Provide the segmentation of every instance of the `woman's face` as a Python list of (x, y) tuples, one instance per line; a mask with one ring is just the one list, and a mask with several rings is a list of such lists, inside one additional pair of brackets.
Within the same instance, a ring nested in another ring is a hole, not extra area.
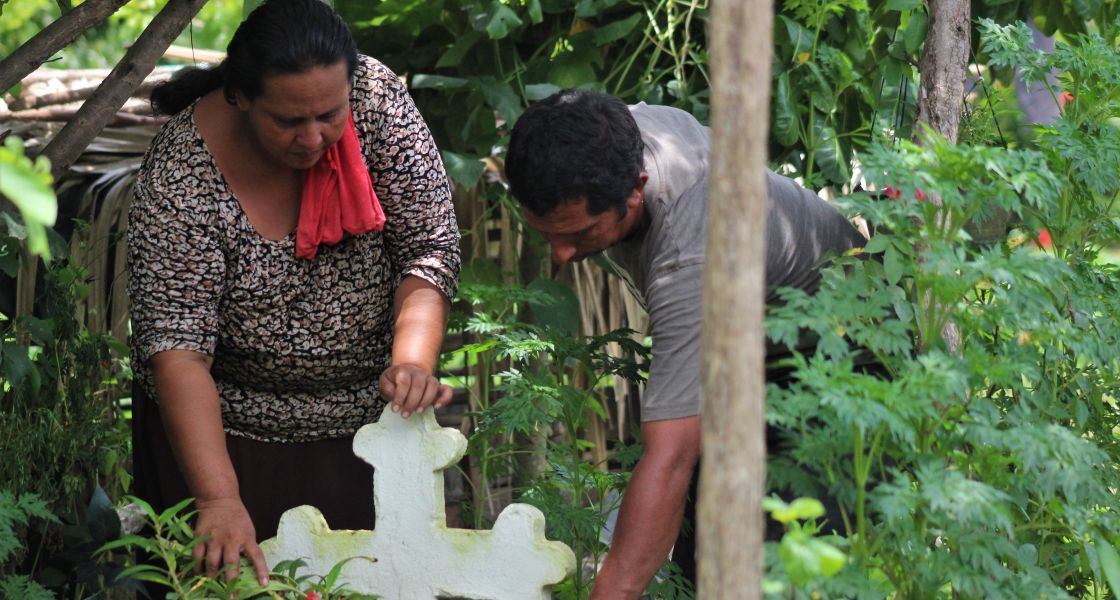
[(261, 95), (251, 100), (240, 93), (236, 94), (236, 106), (244, 113), (253, 134), (268, 158), (292, 169), (303, 170), (313, 166), (328, 148), (340, 139), (348, 120), (350, 84), (345, 60), (333, 65), (313, 67), (302, 73), (272, 75), (264, 78)]

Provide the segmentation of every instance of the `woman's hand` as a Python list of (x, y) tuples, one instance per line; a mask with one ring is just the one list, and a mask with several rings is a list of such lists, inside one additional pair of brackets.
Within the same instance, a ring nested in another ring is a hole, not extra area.
[(442, 408), (450, 402), (452, 395), (452, 388), (442, 383), (428, 371), (418, 365), (406, 363), (391, 366), (382, 373), (379, 384), (380, 395), (391, 404), (392, 410), (407, 418), (414, 413), (421, 413), (428, 407)]
[(210, 500), (198, 500), (198, 517), (195, 529), (196, 536), (205, 539), (194, 547), (192, 553), (197, 565), (196, 570), (204, 569), (208, 577), (216, 579), (223, 570), (227, 581), (234, 579), (240, 571), (240, 558), (243, 553), (251, 562), (262, 587), (268, 585), (268, 567), (262, 552), (256, 542), (255, 529), (244, 505), (238, 497)]

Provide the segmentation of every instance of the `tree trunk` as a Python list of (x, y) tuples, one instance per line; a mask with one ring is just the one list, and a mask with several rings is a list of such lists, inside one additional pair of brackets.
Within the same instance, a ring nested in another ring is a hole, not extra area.
[[(929, 0), (928, 6), (930, 26), (919, 62), (920, 84), (917, 120), (919, 126), (914, 128), (914, 138), (922, 144), (924, 133), (920, 124), (924, 123), (951, 143), (956, 144), (963, 107), (965, 82), (970, 48), (970, 4), (968, 0)], [(958, 353), (962, 342), (959, 326), (949, 321), (940, 334), (951, 353)], [(941, 227), (958, 226), (939, 216)], [(932, 193), (929, 200), (940, 206), (941, 197)], [(922, 350), (928, 349), (928, 340), (920, 340)], [(923, 301), (927, 303), (932, 299), (927, 298)]]
[(767, 143), (773, 4), (765, 0), (722, 0), (713, 3), (711, 24), (712, 138), (709, 231), (705, 280), (702, 356), (703, 415), (703, 454), (699, 503), (699, 583), (698, 598), (753, 600), (760, 597), (763, 568), (763, 522), (761, 506), (765, 483), (764, 338), (763, 334)]
[(55, 53), (71, 43), (84, 32), (103, 21), (125, 4), (129, 0), (88, 0), (64, 14), (18, 48), (9, 56), (0, 61), (0, 94), (14, 86), (24, 77), (39, 67)]
[[(970, 44), (970, 5), (968, 0), (929, 0), (928, 6), (930, 26), (919, 62), (920, 84), (917, 121), (928, 125), (951, 143), (956, 143), (961, 117)], [(920, 128), (915, 128), (915, 135), (919, 136)]]
[(90, 99), (84, 103), (72, 120), (53, 138), (42, 153), (51, 160), (53, 176), (57, 179), (80, 154), (89, 143), (112, 119), (130, 96), (153, 69), (156, 62), (204, 4), (206, 0), (170, 0), (143, 32)]

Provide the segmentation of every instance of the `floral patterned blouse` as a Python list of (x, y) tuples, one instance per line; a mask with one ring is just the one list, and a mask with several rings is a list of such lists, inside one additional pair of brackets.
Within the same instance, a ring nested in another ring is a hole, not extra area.
[(132, 360), (137, 384), (158, 401), (148, 362), (155, 353), (176, 348), (213, 356), (212, 373), (218, 388), (226, 433), (262, 441), (308, 441), (344, 437), (378, 418), (384, 405), (377, 392), (377, 378), (389, 364), (393, 333), (393, 294), (406, 275), (416, 275), (438, 286), (449, 298), (455, 294), (459, 265), (459, 235), (446, 176), (437, 147), (401, 80), (381, 63), (363, 55), (353, 80), (351, 104), (364, 157), (387, 220), (384, 230), (347, 238), (335, 246), (323, 246), (314, 261), (295, 258), (295, 232), (281, 240), (267, 240), (254, 230), (195, 126), (193, 106), (172, 117), (155, 138), (142, 163), (129, 215), (128, 252), (132, 328)]

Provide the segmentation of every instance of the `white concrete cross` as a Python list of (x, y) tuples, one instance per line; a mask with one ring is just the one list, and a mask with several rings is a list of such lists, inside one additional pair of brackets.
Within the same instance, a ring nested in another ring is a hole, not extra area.
[(325, 575), (339, 562), (352, 557), (369, 557), (375, 561), (357, 559), (346, 562), (337, 581), (353, 591), (377, 595), (388, 600), (434, 600), (446, 597), (482, 600), (545, 600), (551, 597), (550, 588), (575, 571), (575, 555), (565, 544), (544, 539), (545, 517), (536, 507), (514, 503), (500, 513), (492, 531), (447, 528), (446, 524), (442, 470), (458, 461), (466, 451), (466, 438), (456, 429), (438, 427), (432, 410), (405, 419), (386, 409), (378, 423), (361, 427), (354, 440), (354, 453), (374, 466), (375, 531), (331, 531), (319, 510), (306, 505), (287, 511), (280, 520), (277, 536), (260, 544), (270, 567), (281, 561), (301, 559), (307, 564), (299, 573)]

